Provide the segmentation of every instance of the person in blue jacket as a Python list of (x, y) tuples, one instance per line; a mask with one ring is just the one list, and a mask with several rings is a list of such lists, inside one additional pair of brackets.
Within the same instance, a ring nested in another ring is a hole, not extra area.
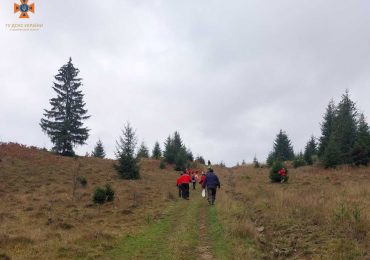
[(216, 198), (216, 196), (217, 186), (220, 190), (220, 182), (218, 177), (214, 172), (212, 168), (209, 168), (208, 172), (203, 183), (203, 188), (204, 186), (207, 190), (208, 196), (208, 201), (209, 205), (214, 205), (215, 200)]

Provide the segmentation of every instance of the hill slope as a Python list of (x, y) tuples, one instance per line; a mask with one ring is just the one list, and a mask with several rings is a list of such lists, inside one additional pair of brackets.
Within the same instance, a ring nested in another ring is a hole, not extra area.
[[(336, 170), (325, 170), (314, 167), (305, 167), (289, 170), (289, 184), (271, 184), (268, 177), (269, 169), (256, 169), (251, 166), (243, 166), (230, 169), (214, 167), (222, 183), (217, 195), (216, 206), (208, 206), (207, 201), (200, 196), (200, 189), (191, 190), (190, 201), (177, 199), (177, 189), (174, 184), (178, 174), (171, 169), (159, 170), (159, 161), (147, 160), (141, 162), (142, 180), (130, 181), (119, 179), (112, 166), (114, 161), (83, 157), (76, 159), (58, 156), (51, 153), (14, 144), (0, 144), (0, 259), (8, 257), (16, 259), (227, 259), (368, 259), (370, 250), (370, 209), (369, 168), (354, 168), (346, 167)], [(91, 198), (94, 188), (111, 183), (118, 197), (114, 202), (98, 206), (92, 204)], [(84, 176), (88, 182), (87, 188), (74, 183), (76, 176)]]
[[(113, 168), (113, 161), (103, 159), (82, 157), (77, 159), (59, 156), (48, 152), (15, 144), (0, 144), (0, 254), (5, 254), (14, 258), (21, 258), (27, 256), (28, 259), (52, 259), (57, 257), (94, 256), (98, 257), (102, 251), (109, 249), (116, 237), (136, 231), (145, 222), (148, 217), (155, 219), (161, 215), (164, 207), (175, 197), (176, 191), (174, 184), (175, 172), (168, 170), (159, 170), (159, 162), (150, 160), (144, 161), (141, 166), (142, 179), (136, 181), (120, 180)], [(91, 200), (94, 188), (110, 183), (116, 193), (116, 200), (112, 203), (108, 203), (101, 206), (93, 205)], [(74, 181), (76, 176), (84, 176), (87, 180), (87, 186), (83, 187)]]

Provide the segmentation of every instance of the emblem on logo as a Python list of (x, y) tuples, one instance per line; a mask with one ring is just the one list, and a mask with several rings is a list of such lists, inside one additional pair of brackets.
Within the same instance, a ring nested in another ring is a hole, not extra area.
[(15, 3), (14, 4), (14, 13), (21, 12), (19, 18), (29, 18), (28, 13), (29, 11), (33, 13), (35, 12), (35, 5), (34, 3), (30, 4), (28, 4), (28, 0), (20, 0), (21, 4), (20, 5)]

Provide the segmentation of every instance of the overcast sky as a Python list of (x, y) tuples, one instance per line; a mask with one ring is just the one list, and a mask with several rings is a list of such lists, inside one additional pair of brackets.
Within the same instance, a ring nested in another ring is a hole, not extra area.
[[(195, 155), (199, 154), (214, 163), (223, 160), (229, 167), (243, 160), (251, 161), (256, 153), (258, 160), (264, 161), (279, 130), (286, 130), (297, 153), (301, 150), (311, 135), (320, 136), (320, 120), (331, 97), (337, 102), (348, 87), (352, 98), (367, 117), (370, 113), (370, 1), (342, 0), (241, 0), (227, 1), (137, 0), (123, 1), (72, 0), (56, 1), (34, 0), (36, 12), (25, 22), (12, 12), (14, 0), (1, 0), (0, 8), (0, 141), (10, 141), (50, 148), (52, 144), (38, 126), (44, 110), (50, 108), (49, 100), (57, 95), (52, 89), (53, 77), (71, 56), (83, 79), (82, 89), (91, 118), (85, 122), (91, 130), (87, 145), (78, 148), (77, 152), (82, 155), (92, 150), (97, 140), (101, 139), (109, 156), (113, 157), (115, 144), (126, 121), (130, 122), (137, 131), (139, 142), (144, 141), (151, 150), (157, 139), (162, 145), (167, 136), (177, 130)], [(45, 26), (39, 32), (16, 32), (8, 30), (4, 24), (25, 23), (41, 23)]]

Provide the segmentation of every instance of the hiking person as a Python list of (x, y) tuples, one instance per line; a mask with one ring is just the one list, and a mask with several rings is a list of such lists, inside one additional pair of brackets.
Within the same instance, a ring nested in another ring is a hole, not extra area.
[(189, 200), (189, 184), (191, 181), (191, 177), (189, 175), (187, 171), (184, 171), (180, 178), (181, 185), (182, 189), (182, 197), (185, 199)]
[(193, 186), (193, 190), (195, 190), (196, 185), (196, 181), (195, 174), (196, 173), (192, 172), (191, 177), (191, 181)]
[(203, 170), (200, 181), (199, 180), (199, 184), (203, 187), (201, 188), (204, 188), (203, 183), (205, 179), (206, 175), (206, 174)]
[(206, 174), (203, 170), (201, 176), (199, 183), (201, 185), (202, 189), (202, 197), (206, 197), (205, 187), (203, 185), (206, 175)]
[(183, 173), (180, 173), (180, 178), (179, 176), (176, 180), (176, 186), (178, 187), (179, 193), (179, 197), (182, 198), (183, 191), (182, 188), (183, 190), (181, 183), (181, 177)]
[(199, 177), (198, 175), (198, 171), (195, 171), (194, 175), (195, 183), (193, 185), (195, 190), (195, 186), (198, 181)]
[(279, 170), (278, 173), (280, 175), (281, 179), (281, 183), (283, 183), (286, 179), (286, 172), (285, 168), (283, 168)]
[(214, 172), (212, 168), (210, 168), (206, 175), (205, 180), (204, 178), (203, 186), (207, 189), (208, 197), (208, 201), (209, 205), (214, 205), (215, 200), (216, 196), (217, 186), (220, 190), (220, 182), (218, 177)]

